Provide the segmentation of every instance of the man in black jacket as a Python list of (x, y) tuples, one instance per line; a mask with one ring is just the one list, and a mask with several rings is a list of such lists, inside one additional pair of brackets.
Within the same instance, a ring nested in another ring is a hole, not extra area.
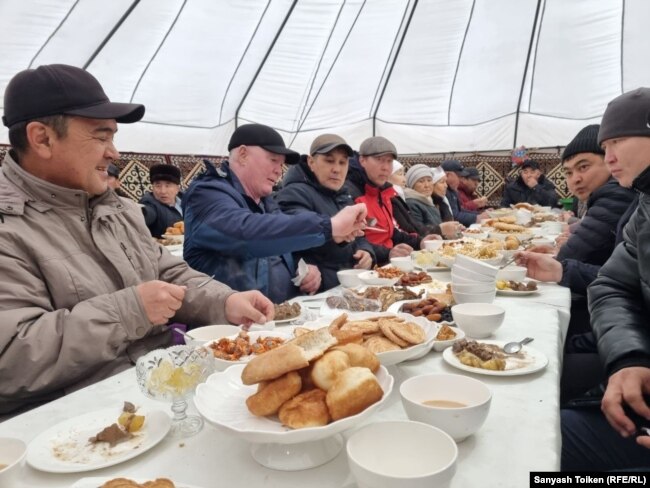
[(588, 290), (592, 326), (598, 342), (598, 349), (609, 379), (601, 404), (602, 413), (598, 410), (562, 410), (562, 468), (569, 470), (607, 470), (650, 466), (650, 435), (636, 429), (643, 419), (650, 419), (650, 408), (646, 399), (650, 391), (650, 327), (648, 321), (650, 311), (650, 168), (650, 88), (640, 88), (616, 98), (609, 103), (603, 118), (598, 138), (605, 152), (605, 161), (622, 186), (631, 187), (640, 193), (638, 209), (625, 228), (623, 242), (618, 245)]
[(181, 205), (181, 200), (179, 196), (181, 177), (180, 169), (175, 166), (168, 164), (155, 164), (150, 169), (150, 179), (153, 191), (145, 194), (140, 201), (147, 226), (153, 237), (159, 238), (165, 233), (166, 229), (175, 223), (183, 220)]
[(528, 203), (534, 205), (557, 207), (559, 199), (554, 186), (552, 182), (545, 177), (541, 170), (539, 163), (533, 160), (527, 160), (522, 163), (519, 177), (514, 181), (506, 185), (501, 203), (501, 207), (508, 207), (513, 204), (522, 203)]

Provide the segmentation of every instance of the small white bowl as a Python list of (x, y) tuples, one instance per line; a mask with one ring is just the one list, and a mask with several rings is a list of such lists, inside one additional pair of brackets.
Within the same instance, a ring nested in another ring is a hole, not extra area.
[(426, 250), (440, 250), (442, 246), (445, 241), (443, 240), (428, 240), (423, 242), (424, 248)]
[(492, 291), (486, 292), (480, 292), (466, 293), (460, 292), (455, 290), (452, 284), (452, 294), (457, 304), (472, 303), (485, 303), (489, 304), (493, 302), (496, 296), (496, 282), (495, 287)]
[[(456, 256), (455, 263), (469, 270), (473, 271), (478, 274), (481, 274), (492, 277), (495, 277), (498, 271), (498, 268), (492, 265), (487, 263), (483, 260), (474, 259), (464, 255), (460, 254)], [(502, 255), (499, 259), (502, 260)]]
[(526, 267), (512, 265), (502, 269), (498, 272), (496, 276), (497, 280), (514, 281), (524, 281), (526, 277), (527, 271)]
[(427, 488), (448, 486), (456, 471), (458, 449), (453, 439), (442, 430), (424, 423), (408, 421), (392, 421), (368, 424), (352, 434), (348, 440), (346, 448), (350, 469), (360, 488)]
[(345, 269), (337, 272), (337, 277), (341, 285), (348, 288), (353, 288), (359, 286), (363, 284), (361, 280), (359, 279), (359, 275), (363, 273), (368, 270), (360, 269)]
[(221, 324), (217, 325), (211, 325), (200, 327), (188, 331), (185, 333), (193, 338), (193, 340), (188, 340), (186, 336), (184, 339), (186, 344), (192, 346), (196, 347), (204, 345), (206, 342), (215, 340), (224, 337), (238, 334), (242, 329), (238, 326), (227, 324)]
[(366, 270), (358, 275), (358, 277), (362, 283), (367, 285), (382, 286), (391, 286), (395, 284), (399, 279), (399, 277), (393, 278), (380, 278), (376, 271), (370, 271)]
[(0, 437), (0, 465), (7, 465), (4, 469), (0, 469), (0, 487), (5, 488), (19, 487), (19, 479), (21, 470), (24, 463), (27, 448), (26, 443), (19, 439), (6, 437)]
[(553, 247), (555, 244), (554, 240), (552, 240), (548, 238), (541, 237), (539, 238), (535, 238), (530, 241), (530, 244), (534, 246), (549, 246)]
[(406, 256), (404, 257), (396, 257), (390, 258), (391, 265), (403, 271), (408, 272), (412, 271), (414, 269), (414, 265), (412, 261), (411, 256)]
[(458, 263), (454, 263), (451, 269), (452, 278), (454, 277), (458, 277), (478, 282), (493, 282), (496, 280), (495, 276), (482, 274), (464, 267)]
[[(483, 424), (489, 412), (492, 394), (489, 388), (482, 382), (476, 379), (462, 375), (442, 373), (436, 373), (412, 377), (403, 382), (400, 388), (402, 403), (409, 419), (437, 427), (449, 434), (456, 442), (460, 442), (477, 431)], [(446, 401), (461, 404), (457, 406), (425, 405), (429, 401)]]
[(452, 280), (452, 290), (462, 293), (488, 293), (494, 290), (494, 284), (491, 282), (484, 282), (462, 283), (457, 283)]
[(505, 317), (505, 311), (502, 307), (488, 303), (464, 303), (462, 304), (454, 305), (451, 309), (453, 319), (457, 326), (465, 332), (468, 337), (477, 339), (489, 337), (492, 334), (502, 325)]

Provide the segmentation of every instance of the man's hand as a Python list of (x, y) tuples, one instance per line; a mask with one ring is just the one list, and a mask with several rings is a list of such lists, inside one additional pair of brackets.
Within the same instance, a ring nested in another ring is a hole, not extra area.
[(448, 222), (444, 222), (440, 224), (441, 233), (444, 238), (449, 239), (456, 239), (461, 231), (462, 226), (459, 222), (455, 221), (450, 221)]
[(529, 188), (533, 189), (538, 185), (538, 181), (541, 175), (542, 174), (537, 174), (537, 172), (524, 176), (522, 174), (522, 178), (524, 182)]
[(484, 220), (487, 220), (491, 218), (488, 212), (491, 210), (489, 209), (484, 210), (484, 211), (477, 215), (476, 223), (478, 223)]
[(308, 272), (306, 276), (303, 280), (300, 285), (300, 289), (303, 293), (312, 294), (316, 292), (319, 288), (321, 284), (322, 279), (320, 270), (314, 265), (308, 264)]
[(389, 258), (398, 257), (404, 257), (409, 256), (413, 252), (413, 248), (407, 244), (402, 243), (396, 245), (390, 250), (389, 254)]
[[(601, 404), (601, 408), (610, 425), (623, 437), (628, 437), (636, 432), (634, 424), (625, 414), (623, 410), (623, 404), (627, 404), (637, 413), (646, 419), (650, 418), (650, 409), (644, 400), (643, 395), (650, 393), (650, 368), (640, 367), (629, 367), (620, 370), (609, 377), (607, 387)], [(642, 435), (637, 442), (645, 447), (650, 448), (650, 438)]]
[(345, 208), (338, 212), (335, 216), (331, 218), (333, 240), (337, 243), (344, 242), (351, 242), (357, 237), (364, 235), (363, 228), (367, 212), (366, 205), (362, 203), (345, 207)]
[(563, 273), (562, 264), (550, 255), (524, 251), (516, 253), (516, 264), (527, 267), (527, 276), (540, 281), (547, 282), (558, 282), (562, 279)]
[(569, 231), (565, 231), (557, 236), (555, 240), (556, 247), (560, 247), (567, 242), (570, 236), (570, 232)]
[(227, 298), (225, 304), (225, 314), (228, 321), (234, 324), (242, 324), (246, 330), (253, 323), (257, 323), (262, 324), (274, 318), (274, 304), (260, 292), (256, 290), (249, 291), (234, 293)]
[(353, 258), (358, 261), (354, 266), (355, 269), (371, 269), (372, 265), (372, 257), (370, 253), (366, 251), (362, 250), (358, 250), (354, 253)]
[(162, 325), (167, 323), (181, 306), (186, 292), (186, 287), (172, 284), (157, 280), (142, 283), (135, 288), (140, 297), (148, 319), (154, 325)]
[(488, 202), (488, 201), (487, 197), (481, 197), (474, 199), (473, 202), (477, 207), (478, 208), (482, 208), (486, 206)]
[(550, 245), (544, 244), (536, 245), (525, 248), (527, 252), (529, 252), (548, 255), (553, 256), (557, 255), (558, 248)]

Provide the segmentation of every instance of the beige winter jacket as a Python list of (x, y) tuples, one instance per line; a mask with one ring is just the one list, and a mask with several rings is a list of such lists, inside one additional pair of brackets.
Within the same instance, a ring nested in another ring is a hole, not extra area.
[(171, 334), (165, 327), (154, 327), (149, 321), (135, 288), (137, 284), (156, 279), (189, 287), (184, 302), (173, 320), (192, 324), (225, 323), (224, 302), (233, 291), (223, 284), (213, 282), (197, 290), (189, 290), (206, 277), (153, 241), (137, 204), (120, 198), (111, 190), (92, 199), (83, 191), (66, 189), (37, 178), (23, 170), (8, 154), (0, 169), (0, 413), (9, 411), (26, 404), (46, 400), (105, 378), (131, 366), (140, 355), (152, 349), (169, 345)]

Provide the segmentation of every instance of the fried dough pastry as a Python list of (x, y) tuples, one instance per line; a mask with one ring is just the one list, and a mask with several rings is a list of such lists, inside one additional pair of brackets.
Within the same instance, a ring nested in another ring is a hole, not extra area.
[(350, 362), (347, 354), (341, 351), (328, 351), (320, 358), (314, 362), (311, 373), (311, 378), (314, 384), (319, 388), (325, 391), (329, 390), (340, 372), (350, 367)]
[(300, 375), (296, 371), (292, 371), (277, 379), (260, 384), (257, 392), (246, 399), (246, 404), (249, 410), (253, 415), (260, 416), (266, 416), (276, 414), (282, 404), (291, 399), (301, 391), (302, 383)]
[(364, 410), (369, 406), (379, 401), (383, 396), (383, 391), (376, 378), (372, 372), (367, 368), (357, 367), (351, 367), (341, 372), (332, 386), (328, 391), (326, 397), (326, 402), (331, 416), (334, 421), (354, 415)]
[(358, 344), (349, 343), (343, 345), (335, 346), (333, 350), (344, 352), (348, 357), (351, 367), (366, 367), (374, 373), (380, 368), (380, 360), (368, 349)]
[(104, 483), (100, 488), (175, 488), (175, 484), (170, 480), (166, 478), (158, 478), (152, 481), (148, 481), (142, 484), (140, 484), (130, 479), (124, 478), (115, 478)]
[(330, 414), (325, 400), (326, 396), (326, 392), (320, 389), (316, 388), (301, 393), (284, 403), (279, 409), (278, 416), (282, 424), (294, 429), (310, 427), (315, 427), (327, 425), (330, 420)]

